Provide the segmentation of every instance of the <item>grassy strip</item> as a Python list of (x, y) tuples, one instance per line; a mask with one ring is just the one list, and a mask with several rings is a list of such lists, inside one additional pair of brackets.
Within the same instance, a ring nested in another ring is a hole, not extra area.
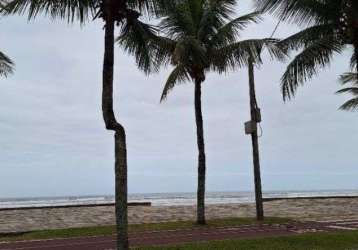
[(219, 250), (263, 250), (349, 250), (358, 249), (358, 231), (351, 231), (353, 232), (334, 233), (330, 233), (308, 234), (296, 236), (282, 237), (275, 237), (255, 239), (239, 240), (218, 241), (198, 243), (188, 244), (177, 246), (163, 247), (165, 246), (157, 247), (149, 247), (135, 248), (138, 250)]
[[(100, 226), (96, 227), (74, 228), (66, 229), (50, 230), (36, 231), (30, 232), (14, 235), (6, 235), (0, 236), (0, 241), (12, 241), (35, 240), (44, 239), (67, 238), (77, 237), (96, 236), (104, 236), (113, 235), (116, 231), (114, 226)], [(171, 222), (161, 223), (147, 224), (129, 225), (129, 232), (159, 231), (182, 229), (190, 229), (204, 226), (197, 226), (194, 222), (190, 221), (183, 221), (181, 222)], [(254, 224), (258, 223), (255, 219), (251, 218), (229, 218), (227, 219), (220, 219), (212, 220), (208, 221), (208, 225), (204, 227), (212, 227), (235, 226), (241, 225)], [(281, 218), (265, 218), (267, 219), (263, 222), (267, 224), (285, 223), (290, 221), (289, 219)]]

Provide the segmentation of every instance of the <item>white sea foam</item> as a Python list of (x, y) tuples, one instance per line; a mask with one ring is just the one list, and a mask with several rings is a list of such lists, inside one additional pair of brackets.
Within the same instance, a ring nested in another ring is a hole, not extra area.
[[(74, 205), (91, 205), (113, 203), (114, 201), (114, 196), (106, 196), (59, 197), (29, 198), (0, 199), (0, 208), (10, 208), (33, 207), (63, 206)], [(157, 193), (155, 194), (129, 194), (129, 202), (151, 202), (153, 206), (172, 206), (195, 205), (196, 201), (196, 193)], [(281, 198), (304, 197), (329, 196), (358, 196), (358, 190), (353, 190), (335, 191), (280, 191), (264, 192), (264, 198)], [(254, 193), (250, 192), (208, 192), (206, 198), (206, 204), (221, 204), (244, 203), (249, 203), (254, 202)]]

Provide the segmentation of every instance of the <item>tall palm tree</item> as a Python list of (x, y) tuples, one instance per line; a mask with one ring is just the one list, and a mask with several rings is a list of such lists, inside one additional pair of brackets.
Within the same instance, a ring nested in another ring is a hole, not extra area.
[(104, 49), (102, 103), (103, 118), (105, 123), (106, 129), (114, 132), (115, 152), (115, 193), (116, 209), (117, 235), (117, 249), (124, 250), (128, 249), (127, 214), (127, 158), (126, 135), (125, 130), (121, 123), (116, 119), (113, 106), (113, 83), (114, 61), (115, 27), (117, 25), (121, 27), (120, 34), (121, 37), (130, 37), (132, 42), (124, 48), (135, 53), (138, 66), (147, 73), (152, 70), (152, 66), (149, 55), (150, 49), (146, 41), (154, 30), (151, 26), (140, 21), (141, 11), (151, 13), (161, 0), (154, 1), (150, 0), (40, 0), (7, 0), (2, 13), (7, 15), (12, 14), (27, 14), (29, 19), (33, 19), (40, 14), (54, 18), (66, 19), (69, 23), (77, 21), (83, 24), (90, 20), (98, 18), (102, 19), (104, 23)]
[(354, 111), (358, 111), (358, 74), (356, 73), (345, 73), (345, 74), (341, 76), (340, 80), (343, 85), (351, 84), (351, 86), (342, 89), (337, 92), (339, 94), (345, 94), (347, 93), (353, 95), (353, 98), (344, 103), (340, 108), (341, 110)]
[(197, 216), (197, 224), (206, 224), (205, 213), (205, 196), (206, 162), (202, 108), (201, 103), (202, 86), (209, 71), (223, 73), (239, 67), (247, 66), (250, 56), (260, 62), (260, 52), (265, 45), (273, 56), (282, 57), (282, 51), (278, 50), (275, 39), (260, 39), (238, 40), (240, 33), (248, 24), (258, 22), (260, 19), (258, 11), (253, 13), (239, 17), (234, 18), (236, 0), (179, 0), (177, 1), (168, 1), (165, 12), (161, 17), (161, 21), (158, 27), (160, 34), (150, 41), (155, 48), (155, 61), (164, 65), (171, 64), (174, 68), (167, 80), (161, 97), (161, 101), (165, 100), (172, 89), (179, 84), (190, 81), (194, 82), (194, 99), (197, 136), (198, 158)]
[(300, 50), (300, 52), (291, 62), (288, 66), (281, 80), (282, 88), (284, 99), (291, 99), (295, 94), (298, 87), (317, 74), (320, 68), (328, 66), (332, 60), (334, 55), (342, 53), (347, 46), (353, 46), (352, 61), (357, 61), (358, 57), (358, 2), (355, 0), (306, 0), (302, 1), (294, 0), (255, 0), (258, 10), (271, 13), (279, 17), (281, 21), (288, 21), (299, 25), (304, 29), (282, 41), (289, 50)]
[(14, 64), (10, 58), (0, 51), (0, 76), (5, 76), (5, 77), (14, 72), (13, 71)]

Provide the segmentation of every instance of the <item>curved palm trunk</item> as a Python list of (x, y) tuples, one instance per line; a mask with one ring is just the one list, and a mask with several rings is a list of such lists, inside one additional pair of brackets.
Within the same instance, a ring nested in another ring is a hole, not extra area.
[(106, 14), (107, 14), (105, 28), (105, 46), (103, 70), (103, 81), (102, 104), (103, 117), (107, 130), (111, 130), (115, 132), (115, 205), (117, 232), (117, 250), (128, 250), (129, 248), (128, 244), (127, 219), (127, 161), (126, 138), (124, 127), (116, 121), (113, 109), (113, 84), (114, 62), (114, 33), (115, 23), (111, 11), (110, 5), (110, 0), (104, 2), (107, 3)]
[[(262, 194), (261, 173), (260, 166), (259, 149), (259, 145), (257, 129), (251, 134), (252, 140), (253, 159), (254, 169), (254, 176), (255, 190), (256, 210), (256, 214), (257, 220), (261, 221), (264, 220), (264, 216), (263, 199)], [(255, 85), (254, 74), (254, 66), (253, 61), (254, 60), (250, 59), (249, 64), (249, 84), (250, 98), (251, 120), (256, 122), (258, 122), (257, 117), (257, 109), (258, 109), (256, 101)]]
[(205, 192), (206, 170), (205, 148), (204, 139), (203, 118), (202, 114), (201, 93), (201, 88), (202, 80), (195, 80), (195, 112), (197, 132), (197, 142), (199, 154), (198, 157), (198, 177), (197, 200), (197, 223), (201, 225), (206, 225), (205, 212)]

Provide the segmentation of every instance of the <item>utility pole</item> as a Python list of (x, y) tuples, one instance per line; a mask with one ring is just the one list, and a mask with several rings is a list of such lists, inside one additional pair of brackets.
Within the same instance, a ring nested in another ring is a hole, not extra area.
[(251, 134), (252, 142), (254, 173), (255, 190), (256, 208), (257, 220), (261, 221), (264, 220), (264, 211), (263, 204), (262, 189), (260, 167), (259, 148), (257, 124), (261, 122), (261, 113), (258, 107), (256, 99), (255, 89), (254, 66), (254, 61), (251, 56), (249, 59), (248, 73), (249, 71), (249, 79), (250, 101), (251, 117), (251, 121), (245, 123), (245, 130), (246, 134)]

